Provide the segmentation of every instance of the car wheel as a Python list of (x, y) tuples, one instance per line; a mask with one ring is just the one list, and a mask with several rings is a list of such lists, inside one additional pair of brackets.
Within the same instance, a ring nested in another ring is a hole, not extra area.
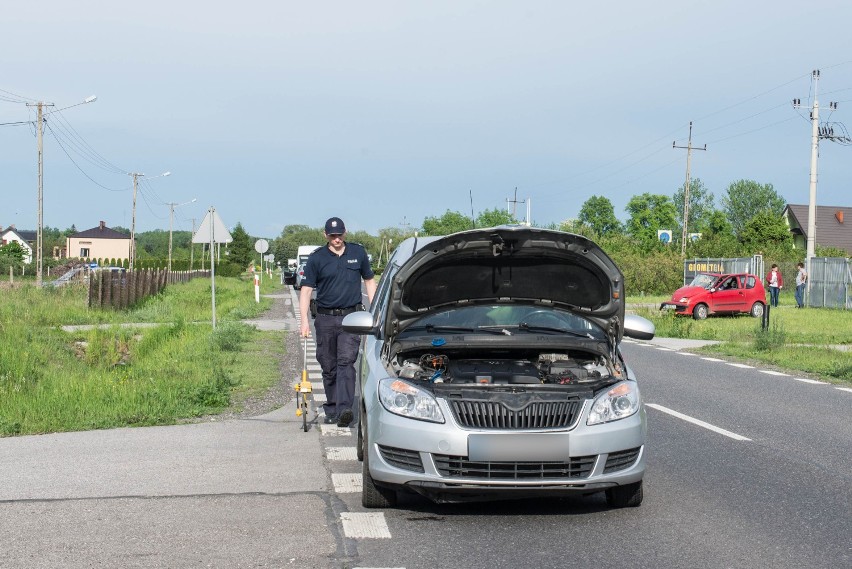
[(709, 312), (708, 308), (706, 304), (698, 304), (693, 310), (693, 315), (694, 319), (699, 320), (703, 320), (707, 318)]
[(376, 485), (371, 476), (369, 469), (369, 452), (364, 449), (364, 459), (362, 465), (362, 505), (366, 508), (386, 508), (395, 506), (397, 502), (397, 495), (395, 490)]
[(751, 316), (758, 318), (762, 317), (764, 313), (764, 304), (758, 301), (753, 304), (750, 311)]
[(611, 507), (617, 508), (632, 507), (637, 507), (643, 502), (643, 495), (642, 480), (635, 483), (608, 489), (605, 492), (607, 504)]

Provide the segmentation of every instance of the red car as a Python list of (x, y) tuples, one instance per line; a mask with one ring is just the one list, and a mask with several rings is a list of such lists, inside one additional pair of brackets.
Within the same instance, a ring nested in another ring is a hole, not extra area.
[(747, 313), (758, 318), (763, 315), (766, 304), (766, 294), (760, 277), (752, 274), (726, 274), (698, 273), (689, 285), (680, 288), (674, 292), (671, 301), (663, 302), (660, 307), (661, 310), (673, 310), (678, 314), (691, 314), (696, 320), (701, 320), (712, 314), (728, 314)]

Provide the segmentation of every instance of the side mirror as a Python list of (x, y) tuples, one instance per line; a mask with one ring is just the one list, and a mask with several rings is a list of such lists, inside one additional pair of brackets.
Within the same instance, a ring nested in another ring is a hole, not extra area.
[(626, 315), (624, 325), (624, 336), (641, 340), (652, 340), (655, 334), (655, 325), (648, 319), (635, 315)]
[(344, 331), (355, 334), (362, 335), (375, 335), (377, 332), (373, 324), (373, 314), (367, 311), (356, 311), (345, 316), (342, 322), (342, 327)]

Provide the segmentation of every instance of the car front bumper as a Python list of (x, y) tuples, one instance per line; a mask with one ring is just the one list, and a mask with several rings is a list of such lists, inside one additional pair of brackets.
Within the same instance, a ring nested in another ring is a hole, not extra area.
[(408, 488), (438, 501), (454, 501), (483, 498), (499, 494), (506, 498), (569, 493), (589, 493), (642, 480), (645, 469), (646, 418), (644, 409), (625, 419), (592, 426), (585, 425), (591, 401), (586, 402), (577, 422), (571, 428), (539, 431), (498, 431), (464, 428), (457, 424), (446, 401), (438, 400), (446, 422), (441, 424), (415, 420), (389, 413), (374, 399), (367, 409), (368, 448), (371, 477), (379, 484)]

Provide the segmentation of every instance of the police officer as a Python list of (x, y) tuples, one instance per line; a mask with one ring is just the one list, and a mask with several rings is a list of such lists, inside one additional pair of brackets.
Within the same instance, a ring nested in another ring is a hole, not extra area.
[(371, 303), (377, 287), (368, 257), (363, 245), (344, 241), (346, 229), (343, 221), (336, 216), (326, 220), (324, 231), (328, 246), (317, 248), (309, 257), (305, 266), (300, 296), (301, 334), (305, 337), (310, 336), (308, 313), (312, 292), (316, 288), (316, 315), (314, 325), (316, 332), (316, 357), (321, 366), (327, 402), (323, 405), (326, 417), (325, 423), (336, 423), (341, 427), (348, 427), (354, 418), (353, 407), (355, 387), (355, 370), (354, 366), (361, 337), (341, 330), (344, 316), (362, 308), (361, 282), (362, 278)]

